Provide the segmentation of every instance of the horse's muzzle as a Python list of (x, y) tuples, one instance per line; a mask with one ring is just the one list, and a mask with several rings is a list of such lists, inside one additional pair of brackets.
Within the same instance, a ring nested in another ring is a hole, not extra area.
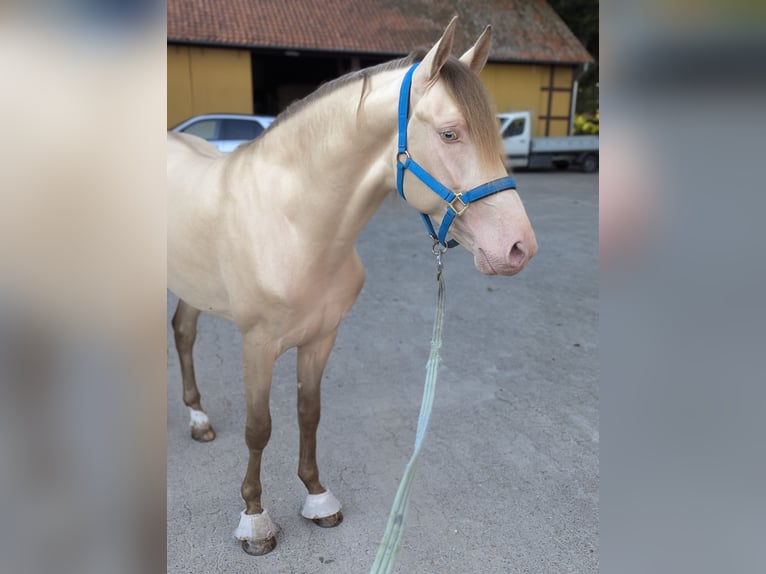
[(524, 241), (516, 241), (504, 255), (493, 255), (479, 247), (474, 257), (474, 262), (477, 269), (484, 274), (489, 275), (500, 275), (509, 276), (514, 275), (522, 270), (528, 262), (536, 253), (538, 246), (533, 235), (531, 239)]

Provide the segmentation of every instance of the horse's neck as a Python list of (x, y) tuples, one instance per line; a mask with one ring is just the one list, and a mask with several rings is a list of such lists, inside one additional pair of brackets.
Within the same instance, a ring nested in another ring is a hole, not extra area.
[(341, 87), (286, 120), (259, 143), (259, 162), (264, 170), (273, 165), (284, 176), (278, 190), (262, 190), (284, 200), (283, 210), (297, 229), (305, 230), (306, 235), (314, 243), (325, 241), (352, 245), (360, 231), (395, 184), (394, 166), (398, 85), (397, 77), (404, 74), (399, 71), (388, 71), (370, 78), (371, 88), (358, 112), (362, 86), (360, 81)]

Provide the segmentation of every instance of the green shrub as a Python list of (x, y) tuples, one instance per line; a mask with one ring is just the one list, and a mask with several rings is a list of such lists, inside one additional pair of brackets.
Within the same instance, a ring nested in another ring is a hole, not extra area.
[(575, 116), (574, 125), (574, 134), (579, 135), (599, 135), (599, 110), (597, 109), (594, 114), (579, 114)]

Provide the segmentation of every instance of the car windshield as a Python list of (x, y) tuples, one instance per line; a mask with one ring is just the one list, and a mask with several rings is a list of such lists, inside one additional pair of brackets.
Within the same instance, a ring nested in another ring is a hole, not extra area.
[(502, 135), (503, 138), (511, 137), (523, 134), (524, 132), (525, 122), (524, 118), (516, 118), (507, 126)]

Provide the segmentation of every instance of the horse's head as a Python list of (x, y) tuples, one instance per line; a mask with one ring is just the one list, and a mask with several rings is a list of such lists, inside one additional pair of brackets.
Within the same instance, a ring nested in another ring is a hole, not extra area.
[[(412, 159), (452, 193), (465, 193), (481, 185), (507, 176), (497, 121), (487, 92), (479, 78), (489, 53), (490, 27), (485, 30), (473, 47), (458, 60), (450, 56), (456, 23), (454, 18), (439, 41), (432, 47), (412, 74), (407, 131), (407, 151)], [(536, 238), (522, 203), (515, 189), (504, 189), (469, 204), (466, 209), (454, 217), (449, 233), (473, 254), (476, 268), (484, 274), (512, 275), (520, 271), (537, 251)], [(434, 218), (437, 230), (447, 214), (448, 204), (409, 169), (404, 169), (404, 182), (407, 201), (422, 213)], [(453, 204), (457, 213), (464, 207), (461, 201)]]

